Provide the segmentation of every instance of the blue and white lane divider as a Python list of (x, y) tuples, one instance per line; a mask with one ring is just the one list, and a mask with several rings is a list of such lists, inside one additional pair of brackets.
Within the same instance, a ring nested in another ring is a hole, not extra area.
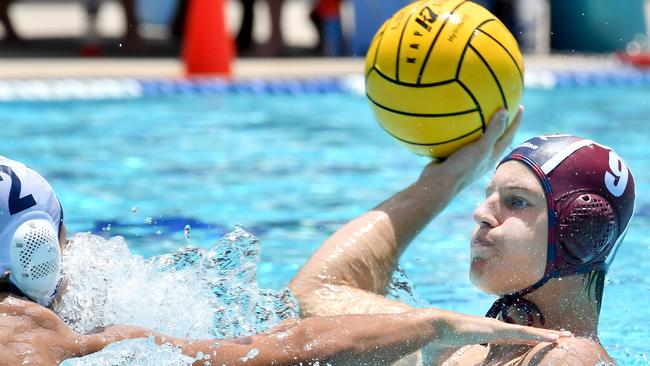
[(31, 80), (0, 81), (0, 101), (36, 101), (93, 100), (134, 98), (143, 97), (141, 83), (134, 79), (65, 79)]
[(650, 86), (650, 69), (619, 68), (621, 69), (612, 69), (581, 71), (536, 71), (526, 72), (524, 77), (526, 88), (537, 89), (551, 89), (567, 87), (578, 87), (589, 86), (593, 87), (612, 86)]
[[(365, 93), (364, 80), (362, 74), (337, 77), (246, 79), (229, 80), (217, 78), (175, 79), (157, 79), (109, 78), (87, 79), (46, 79), (0, 80), (0, 101), (47, 101), (129, 99), (148, 97), (187, 95), (256, 94), (264, 95), (273, 94), (285, 95), (338, 93), (363, 95)], [(545, 71), (541, 70), (527, 71), (525, 75), (525, 88), (536, 89), (550, 89), (570, 87), (633, 86), (650, 86), (650, 69), (646, 70), (626, 68), (586, 71)]]

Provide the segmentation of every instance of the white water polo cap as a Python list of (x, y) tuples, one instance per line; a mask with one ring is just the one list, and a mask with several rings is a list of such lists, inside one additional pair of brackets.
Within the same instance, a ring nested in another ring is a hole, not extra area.
[(21, 163), (0, 156), (0, 275), (10, 272), (9, 281), (21, 294), (42, 305), (49, 306), (57, 288), (60, 278), (61, 253), (59, 239), (63, 216), (61, 205), (48, 182), (38, 173)]

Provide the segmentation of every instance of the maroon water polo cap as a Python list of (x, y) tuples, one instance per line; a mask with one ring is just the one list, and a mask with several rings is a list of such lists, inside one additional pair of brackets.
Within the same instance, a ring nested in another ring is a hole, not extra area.
[(504, 296), (493, 305), (487, 315), (495, 317), (503, 311), (504, 319), (507, 308), (530, 301), (520, 298), (543, 285), (550, 279), (598, 270), (607, 271), (623, 239), (634, 210), (635, 196), (634, 180), (626, 163), (610, 148), (580, 137), (562, 134), (536, 136), (518, 146), (498, 164), (513, 160), (524, 163), (539, 179), (546, 195), (548, 210), (548, 254), (544, 276), (535, 284), (518, 292)]

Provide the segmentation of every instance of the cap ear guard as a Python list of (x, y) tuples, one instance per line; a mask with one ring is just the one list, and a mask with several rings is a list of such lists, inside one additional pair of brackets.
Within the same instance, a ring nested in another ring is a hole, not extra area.
[(560, 204), (558, 228), (558, 253), (562, 260), (572, 266), (581, 266), (595, 262), (600, 259), (604, 262), (605, 257), (609, 254), (618, 235), (619, 230), (618, 219), (615, 211), (609, 202), (601, 196), (593, 193), (583, 193), (570, 196), (566, 202)]
[(53, 224), (49, 220), (39, 219), (32, 219), (24, 222), (17, 228), (11, 240), (10, 251), (11, 270), (10, 281), (28, 297), (42, 305), (48, 306), (56, 290), (60, 276), (61, 251), (59, 241)]

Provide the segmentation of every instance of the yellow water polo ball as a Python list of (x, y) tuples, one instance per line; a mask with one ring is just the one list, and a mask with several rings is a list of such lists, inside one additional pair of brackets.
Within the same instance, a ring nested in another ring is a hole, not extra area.
[(379, 125), (398, 141), (417, 154), (439, 158), (445, 158), (464, 145), (478, 139), (485, 130), (491, 116), (502, 106), (508, 109), (510, 123), (515, 116), (523, 91), (523, 62), (516, 40), (504, 25), (490, 12), (474, 2), (459, 0), (425, 0), (412, 3), (400, 10), (384, 23), (375, 36), (366, 55), (365, 72), (366, 93)]

